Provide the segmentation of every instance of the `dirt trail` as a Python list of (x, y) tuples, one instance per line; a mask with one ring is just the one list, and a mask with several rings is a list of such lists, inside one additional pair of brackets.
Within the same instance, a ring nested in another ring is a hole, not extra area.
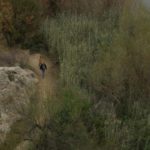
[(29, 56), (29, 64), (34, 70), (39, 80), (38, 91), (38, 96), (37, 105), (38, 109), (37, 120), (40, 125), (44, 124), (47, 119), (46, 117), (47, 112), (46, 111), (47, 100), (50, 100), (53, 96), (55, 92), (56, 84), (55, 72), (56, 71), (52, 63), (49, 58), (45, 57), (47, 56), (41, 56), (43, 57), (45, 62), (47, 66), (47, 70), (45, 74), (45, 78), (43, 79), (42, 80), (39, 68), (39, 62), (40, 54), (33, 54)]
[(43, 79), (42, 80), (39, 68), (39, 62), (40, 54), (32, 54), (31, 56), (30, 54), (29, 60), (29, 64), (35, 71), (39, 79), (39, 90), (41, 91), (39, 91), (42, 97), (44, 96), (44, 98), (46, 98), (53, 95), (54, 93), (55, 85), (54, 81), (55, 83), (54, 72), (53, 73), (54, 69), (52, 62), (45, 56), (41, 56), (43, 57), (45, 62), (47, 66), (47, 70), (45, 74), (45, 78)]

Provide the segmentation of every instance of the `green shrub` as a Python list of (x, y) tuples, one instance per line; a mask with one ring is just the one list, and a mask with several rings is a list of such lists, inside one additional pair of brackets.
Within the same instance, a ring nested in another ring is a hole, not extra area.
[(31, 37), (26, 38), (24, 42), (22, 44), (22, 48), (29, 49), (31, 50), (29, 51), (36, 52), (41, 52), (41, 53), (45, 51), (46, 52), (48, 52), (48, 47), (45, 39), (42, 34), (42, 33), (39, 32), (41, 31), (38, 31), (35, 33), (36, 34)]
[(2, 32), (7, 41), (8, 46), (12, 46), (12, 44), (18, 44), (22, 43), (29, 38), (33, 37), (36, 33), (39, 27), (40, 19), (41, 21), (40, 17), (42, 12), (40, 4), (37, 0), (9, 0), (5, 1), (2, 1), (1, 11), (2, 21)]
[[(149, 12), (144, 10), (140, 7), (134, 8), (134, 12), (127, 7), (120, 18), (119, 29), (114, 35), (112, 44), (107, 51), (104, 51), (103, 55), (99, 54), (96, 62), (93, 66), (89, 77), (91, 85), (97, 92), (102, 94), (99, 96), (105, 96), (105, 98), (109, 103), (112, 102), (114, 106), (116, 114), (116, 119), (121, 121), (120, 127), (117, 129), (120, 134), (113, 133), (110, 137), (112, 136), (113, 142), (113, 147), (119, 149), (145, 149), (149, 148), (149, 137), (146, 132), (149, 130), (147, 119), (148, 121), (149, 111), (149, 82), (150, 82), (149, 78), (150, 74), (149, 69), (150, 64), (149, 57), (150, 56), (149, 45), (150, 34), (149, 29), (150, 21)], [(121, 135), (125, 139), (121, 141)], [(115, 126), (117, 127), (117, 123)], [(125, 130), (126, 132), (122, 131)]]
[(39, 139), (39, 140), (34, 141), (35, 147), (35, 149), (39, 150), (43, 149), (44, 150), (54, 149), (53, 150), (57, 149), (72, 150), (81, 149), (85, 150), (98, 149), (100, 145), (104, 142), (104, 121), (103, 117), (101, 117), (95, 112), (91, 110), (91, 104), (88, 97), (83, 94), (84, 92), (79, 91), (75, 88), (76, 89), (67, 89), (61, 90), (57, 102), (55, 99), (52, 103), (52, 100), (49, 101), (48, 107), (50, 114), (50, 118), (49, 120), (42, 129), (42, 133)]
[[(146, 14), (142, 10), (141, 16), (139, 11), (138, 15), (125, 13), (122, 17), (120, 23), (120, 28), (113, 38), (112, 45), (108, 49), (103, 55), (98, 55), (99, 59), (93, 66), (91, 72), (91, 78), (95, 89), (100, 90), (107, 93), (108, 97), (109, 96), (108, 92), (113, 94), (114, 98), (122, 104), (124, 103), (126, 108), (136, 101), (142, 100), (144, 104), (147, 102), (149, 87), (149, 82), (150, 82), (149, 78), (150, 74), (149, 69), (150, 64), (149, 57), (150, 56), (148, 43), (150, 35), (148, 31), (149, 29), (150, 20), (147, 16), (147, 12)], [(119, 106), (119, 108), (124, 112), (128, 112), (124, 110)], [(96, 87), (102, 87), (99, 89)]]
[[(60, 77), (63, 84), (70, 88), (74, 86), (80, 89), (87, 89), (92, 100), (94, 99), (94, 107), (98, 113), (87, 112), (82, 114), (84, 119), (82, 120), (86, 120), (87, 124), (83, 121), (84, 127), (92, 134), (87, 133), (97, 138), (93, 141), (99, 141), (103, 143), (102, 149), (106, 150), (110, 149), (114, 150), (147, 149), (149, 148), (149, 136), (147, 133), (149, 126), (147, 121), (150, 113), (149, 104), (150, 82), (149, 78), (150, 74), (149, 68), (150, 64), (149, 42), (150, 36), (149, 32), (150, 21), (149, 12), (144, 10), (141, 6), (135, 7), (131, 3), (127, 3), (124, 8), (124, 11), (119, 15), (114, 12), (108, 13), (100, 19), (82, 15), (74, 16), (76, 15), (62, 15), (50, 20), (46, 20), (43, 27), (44, 32), (49, 48), (49, 53), (55, 55), (60, 63)], [(55, 127), (58, 128), (63, 124), (62, 120), (65, 122), (70, 123), (72, 114), (69, 114), (69, 108), (73, 108), (67, 105), (61, 113), (61, 124)], [(96, 125), (98, 128), (94, 129)], [(99, 109), (104, 109), (103, 111)]]
[(52, 55), (57, 56), (59, 63), (60, 61), (61, 73), (61, 82), (67, 85), (77, 85), (81, 86), (86, 87), (88, 83), (87, 79), (88, 77), (89, 70), (92, 66), (96, 59), (96, 55), (102, 51), (102, 48), (109, 46), (111, 44), (113, 31), (114, 25), (115, 27), (116, 18), (114, 17), (106, 22), (103, 23), (96, 18), (83, 16), (72, 16), (63, 14), (53, 19), (47, 20), (46, 20), (43, 26), (44, 35), (45, 35), (48, 45), (49, 49), (49, 53)]

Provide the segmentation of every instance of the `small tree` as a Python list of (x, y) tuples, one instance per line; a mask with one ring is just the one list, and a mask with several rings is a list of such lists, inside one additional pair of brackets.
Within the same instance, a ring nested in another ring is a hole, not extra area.
[(2, 22), (2, 32), (4, 36), (7, 41), (8, 45), (12, 46), (12, 43), (23, 43), (27, 38), (31, 37), (35, 34), (39, 24), (41, 13), (40, 5), (38, 0), (10, 0), (4, 1), (2, 0), (0, 5), (2, 9), (1, 8)]

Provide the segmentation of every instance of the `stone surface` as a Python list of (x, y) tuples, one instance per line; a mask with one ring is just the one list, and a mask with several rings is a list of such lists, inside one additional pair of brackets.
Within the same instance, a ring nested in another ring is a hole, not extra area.
[(30, 97), (34, 92), (35, 86), (38, 81), (35, 75), (32, 71), (26, 69), (22, 69), (19, 67), (0, 67), (0, 143), (4, 141), (6, 134), (10, 131), (11, 127), (12, 124), (16, 121), (21, 118), (21, 111), (26, 109), (30, 101)]
[(18, 145), (16, 149), (15, 147), (15, 150), (31, 150), (33, 146), (33, 143), (29, 141), (24, 141)]

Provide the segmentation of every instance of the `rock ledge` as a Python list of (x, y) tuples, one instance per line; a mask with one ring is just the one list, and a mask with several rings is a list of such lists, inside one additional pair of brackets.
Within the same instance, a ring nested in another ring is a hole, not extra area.
[(6, 134), (10, 131), (11, 127), (11, 125), (19, 119), (21, 118), (21, 114), (19, 113), (22, 109), (23, 108), (27, 108), (28, 105), (30, 101), (31, 94), (33, 94), (35, 90), (35, 86), (38, 81), (34, 74), (31, 70), (23, 69), (19, 67), (0, 67), (0, 143), (4, 141)]

